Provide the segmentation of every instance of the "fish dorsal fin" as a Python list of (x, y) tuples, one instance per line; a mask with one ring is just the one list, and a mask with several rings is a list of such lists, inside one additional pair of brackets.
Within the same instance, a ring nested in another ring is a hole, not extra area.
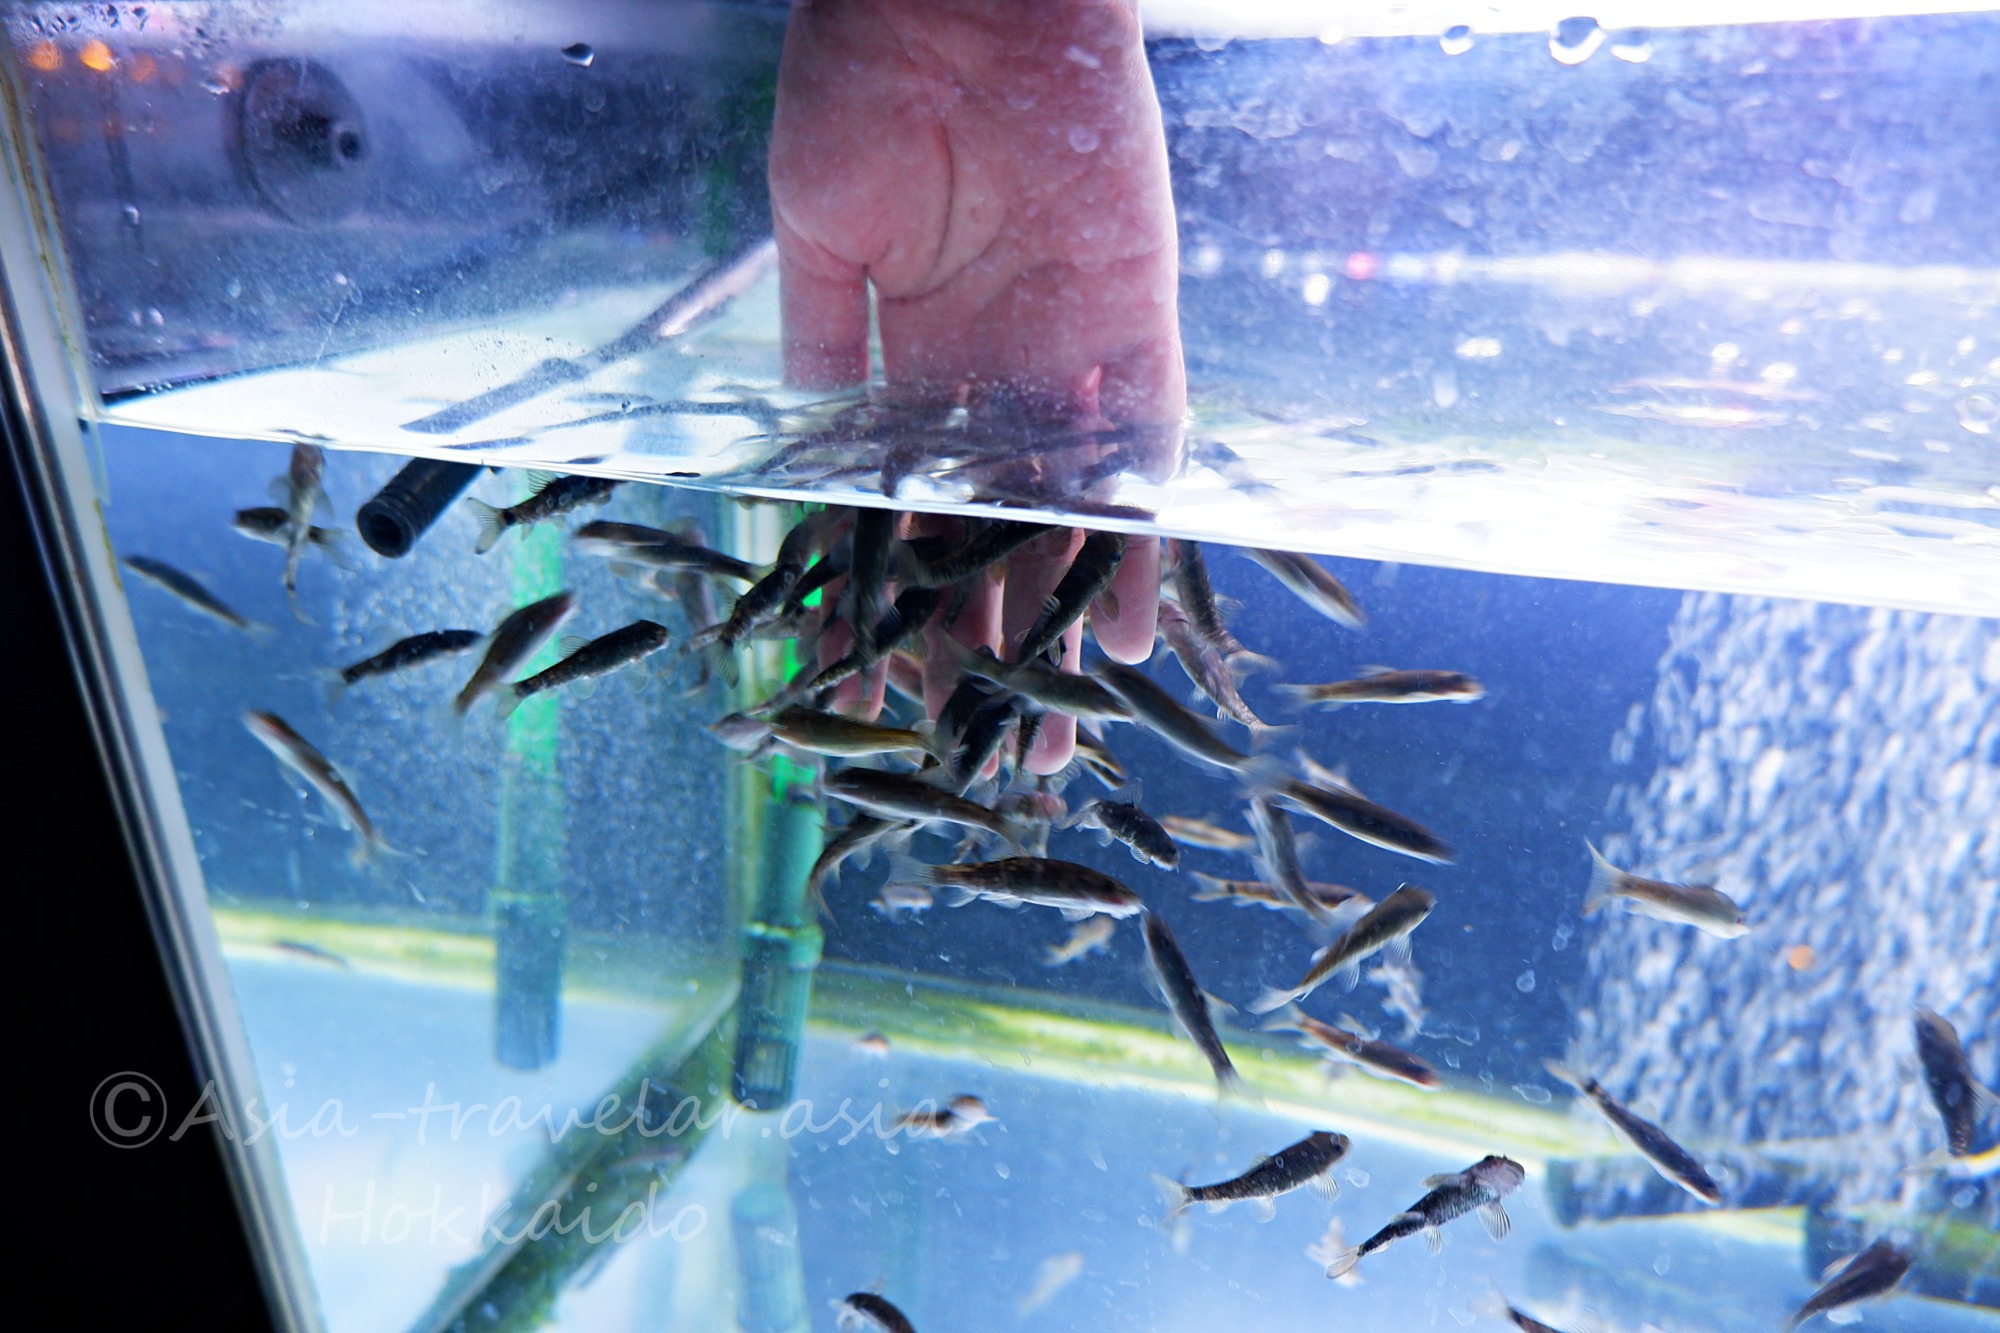
[(1831, 1281), (1850, 1266), (1857, 1257), (1859, 1252), (1836, 1258), (1823, 1267), (1818, 1277), (1822, 1283)]
[(1390, 674), (1396, 669), (1380, 664), (1366, 664), (1358, 667), (1358, 675), (1363, 678), (1370, 678)]
[(1422, 1187), (1426, 1189), (1434, 1189), (1459, 1181), (1461, 1173), (1443, 1173), (1426, 1176), (1421, 1182)]
[(560, 637), (557, 644), (558, 661), (564, 661), (573, 656), (592, 641), (588, 636), (577, 634), (568, 634)]
[(526, 478), (529, 498), (538, 495), (550, 485), (561, 479), (562, 474), (539, 469), (528, 471)]
[(1110, 803), (1118, 803), (1139, 806), (1143, 803), (1143, 781), (1135, 777), (1129, 779), (1123, 784), (1100, 798), (1101, 802)]
[(1368, 1027), (1351, 1014), (1344, 1012), (1337, 1017), (1334, 1026), (1365, 1040), (1372, 1041), (1377, 1038), (1377, 1031)]
[(1212, 1021), (1218, 1016), (1234, 1019), (1238, 1012), (1236, 1006), (1210, 992), (1202, 991), (1201, 996), (1207, 1007)]

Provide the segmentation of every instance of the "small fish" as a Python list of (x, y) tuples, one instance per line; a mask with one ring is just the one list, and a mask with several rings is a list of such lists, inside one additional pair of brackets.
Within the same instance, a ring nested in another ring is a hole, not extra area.
[(1290, 990), (1267, 988), (1251, 1006), (1253, 1012), (1264, 1014), (1303, 999), (1337, 971), (1352, 967), (1383, 948), (1401, 940), (1423, 922), (1435, 906), (1435, 898), (1425, 890), (1407, 883), (1383, 900), (1344, 933), (1314, 955), (1312, 964), (1303, 979)]
[(1861, 1301), (1887, 1294), (1902, 1280), (1912, 1264), (1911, 1254), (1885, 1238), (1879, 1238), (1847, 1260), (1800, 1308), (1788, 1321), (1787, 1328), (1794, 1329), (1818, 1315), (1825, 1314), (1832, 1323), (1852, 1322), (1852, 1317), (1842, 1318), (1838, 1312)]
[(1090, 802), (1064, 821), (1062, 828), (1098, 829), (1100, 845), (1107, 845), (1114, 840), (1125, 845), (1135, 860), (1170, 870), (1179, 866), (1179, 848), (1163, 827), (1137, 803), (1143, 798), (1139, 784), (1134, 784)]
[(325, 801), (357, 836), (350, 858), (357, 867), (365, 864), (373, 853), (400, 855), (379, 833), (342, 775), (324, 755), (275, 714), (253, 710), (243, 713), (244, 726), (289, 770), (301, 779)]
[(1351, 1019), (1339, 1026), (1327, 1024), (1311, 1018), (1294, 1004), (1281, 1008), (1265, 1026), (1265, 1030), (1289, 1030), (1302, 1034), (1304, 1040), (1301, 1044), (1381, 1078), (1433, 1092), (1444, 1085), (1441, 1075), (1425, 1061), (1388, 1043), (1373, 1039), (1357, 1030)]
[(1381, 1007), (1401, 1017), (1403, 1022), (1402, 1039), (1409, 1040), (1421, 1034), (1427, 1014), (1421, 994), (1422, 974), (1411, 960), (1399, 962), (1385, 959), (1366, 972), (1366, 979), (1372, 984), (1384, 987), (1388, 993)]
[(1029, 852), (1037, 856), (1045, 856), (1049, 831), (1067, 815), (1067, 805), (1062, 796), (1047, 785), (1048, 779), (1040, 778), (1036, 789), (1013, 792), (997, 801), (994, 806), (995, 811), (1024, 830)]
[(889, 754), (930, 755), (932, 746), (932, 736), (919, 731), (867, 723), (840, 715), (794, 705), (780, 710), (769, 722), (769, 733), (797, 750), (825, 756), (856, 757)]
[(1721, 1191), (1700, 1163), (1670, 1138), (1656, 1125), (1632, 1113), (1612, 1098), (1595, 1079), (1577, 1075), (1559, 1062), (1551, 1060), (1544, 1064), (1552, 1076), (1574, 1088), (1591, 1102), (1605, 1118), (1663, 1177), (1711, 1206), (1721, 1203)]
[(1365, 623), (1365, 617), (1357, 602), (1343, 585), (1313, 559), (1304, 555), (1268, 550), (1250, 549), (1245, 552), (1250, 558), (1270, 572), (1287, 588), (1318, 613), (1351, 629), (1361, 629)]
[(1023, 833), (1010, 821), (979, 804), (939, 787), (931, 777), (887, 772), (868, 768), (849, 768), (822, 781), (823, 793), (876, 816), (892, 819), (955, 824), (989, 833), (1019, 850)]
[(144, 580), (164, 590), (188, 607), (208, 615), (239, 630), (254, 631), (262, 628), (223, 603), (192, 577), (161, 561), (142, 555), (123, 556), (123, 563)]
[(1189, 679), (1203, 695), (1216, 705), (1219, 714), (1250, 728), (1255, 734), (1268, 728), (1242, 698), (1232, 663), (1242, 657), (1255, 656), (1245, 653), (1229, 655), (1200, 639), (1192, 623), (1173, 599), (1161, 598), (1158, 611), (1159, 632)]
[(1266, 796), (1260, 794), (1251, 799), (1248, 816), (1258, 844), (1257, 866), (1266, 882), (1293, 905), (1316, 921), (1324, 922), (1329, 912), (1310, 891), (1301, 863), (1297, 836), (1288, 815)]
[(288, 596), (293, 599), (296, 614), (296, 591), (298, 570), (311, 538), (311, 518), (316, 508), (325, 498), (322, 483), (324, 452), (319, 446), (301, 444), (293, 446), (286, 476), (280, 480), (285, 518), (284, 537), (286, 552), (284, 586)]
[(1201, 819), (1176, 815), (1164, 815), (1159, 821), (1163, 828), (1177, 841), (1187, 846), (1224, 852), (1245, 853), (1253, 851), (1256, 845), (1253, 835), (1225, 829)]
[(1045, 953), (1044, 962), (1046, 966), (1055, 967), (1067, 964), (1093, 953), (1106, 951), (1116, 926), (1115, 918), (1103, 915), (1094, 915), (1073, 925), (1068, 937), (1064, 942), (1050, 947)]
[(991, 520), (965, 541), (954, 546), (950, 538), (938, 537), (915, 538), (904, 543), (898, 552), (897, 581), (907, 586), (943, 587), (970, 579), (1028, 542), (1052, 530), (1046, 525), (1004, 520)]
[(655, 621), (641, 619), (592, 640), (574, 640), (565, 643), (563, 656), (542, 671), (508, 687), (500, 698), (499, 712), (503, 718), (511, 715), (520, 704), (538, 694), (606, 675), (635, 663), (667, 646), (670, 632)]
[(1506, 1157), (1489, 1155), (1463, 1172), (1429, 1176), (1423, 1182), (1428, 1192), (1407, 1210), (1395, 1217), (1359, 1246), (1343, 1251), (1328, 1264), (1325, 1275), (1336, 1280), (1352, 1270), (1359, 1260), (1404, 1237), (1422, 1232), (1433, 1255), (1442, 1247), (1441, 1226), (1476, 1209), (1489, 1235), (1495, 1240), (1504, 1239), (1512, 1227), (1502, 1201), (1526, 1179), (1522, 1165)]
[(914, 1327), (909, 1319), (895, 1306), (880, 1295), (870, 1292), (857, 1292), (833, 1303), (837, 1316), (837, 1325), (841, 1330), (860, 1329), (878, 1330), (882, 1333), (914, 1333)]
[(1099, 782), (1106, 790), (1115, 790), (1128, 784), (1130, 779), (1117, 757), (1098, 740), (1079, 729), (1075, 744), (1075, 763)]
[(1153, 982), (1183, 1031), (1187, 1034), (1208, 1061), (1222, 1092), (1233, 1092), (1241, 1089), (1242, 1081), (1216, 1031), (1207, 994), (1202, 991), (1167, 925), (1157, 914), (1149, 912), (1144, 916), (1143, 929)]
[(1364, 668), (1361, 678), (1314, 685), (1281, 684), (1274, 688), (1296, 704), (1334, 707), (1359, 703), (1409, 704), (1436, 701), (1471, 702), (1484, 697), (1484, 688), (1477, 680), (1463, 673), (1437, 670), (1395, 670), (1379, 667)]
[(712, 550), (679, 533), (635, 524), (601, 520), (586, 524), (572, 533), (572, 542), (580, 552), (624, 564), (657, 570), (688, 571), (750, 584), (762, 576), (756, 566)]
[(938, 589), (911, 588), (903, 590), (889, 610), (878, 619), (865, 639), (857, 634), (855, 646), (836, 662), (814, 674), (809, 667), (801, 671), (780, 695), (781, 699), (823, 696), (837, 685), (869, 668), (889, 653), (918, 641), (944, 594)]
[(437, 630), (404, 637), (380, 652), (337, 670), (341, 686), (351, 686), (362, 680), (403, 670), (470, 649), (486, 637), (483, 632), (468, 630)]
[[(1197, 871), (1192, 873), (1202, 886), (1189, 896), (1195, 901), (1230, 902), (1240, 906), (1259, 906), (1273, 910), (1298, 911), (1298, 904), (1262, 880), (1240, 880), (1226, 879)], [(1347, 886), (1306, 880), (1305, 889), (1321, 906), (1329, 911), (1352, 904), (1373, 907), (1373, 900)]]
[(772, 731), (769, 719), (739, 712), (725, 715), (708, 724), (705, 728), (726, 746), (741, 753), (760, 757), (769, 750), (772, 740)]
[(343, 970), (351, 970), (351, 963), (346, 957), (315, 944), (284, 938), (272, 940), (272, 947), (277, 950), (315, 961), (325, 963)]
[(914, 826), (904, 822), (881, 819), (871, 815), (859, 814), (826, 843), (807, 876), (807, 887), (824, 912), (825, 908), (822, 892), (825, 883), (835, 876), (845, 861), (856, 856), (872, 856), (872, 848), (884, 838), (899, 831), (913, 830)]
[(1133, 710), (1120, 698), (1093, 677), (1066, 672), (1038, 658), (1010, 665), (1001, 663), (985, 650), (973, 650), (946, 638), (944, 645), (961, 671), (1022, 695), (1041, 707), (1084, 719), (1124, 721), (1133, 719)]
[(463, 716), (479, 698), (500, 686), (510, 674), (544, 645), (576, 610), (576, 596), (573, 592), (563, 591), (517, 609), (508, 615), (492, 633), (482, 662), (454, 700), (454, 711)]
[(1176, 592), (1175, 609), (1186, 622), (1200, 645), (1223, 657), (1242, 648), (1224, 625), (1221, 602), (1214, 592), (1199, 543), (1175, 538), (1171, 543), (1174, 566), (1173, 576)]
[(1271, 1200), (1309, 1184), (1329, 1199), (1338, 1195), (1338, 1184), (1330, 1172), (1350, 1148), (1350, 1138), (1340, 1133), (1320, 1130), (1268, 1157), (1263, 1157), (1237, 1177), (1207, 1185), (1189, 1186), (1156, 1175), (1155, 1180), (1169, 1204), (1169, 1220), (1196, 1202), (1204, 1205), (1212, 1212), (1220, 1212), (1234, 1202), (1253, 1201), (1261, 1204), (1259, 1211), (1268, 1216), (1273, 1210)]
[(511, 528), (556, 519), (579, 507), (604, 503), (622, 482), (614, 479), (585, 476), (529, 472), (529, 497), (512, 506), (501, 508), (473, 499), (466, 500), (478, 517), (479, 535), (475, 545), (475, 553), (487, 553)]
[(1972, 1155), (1979, 1120), (2000, 1105), (2000, 1099), (1975, 1080), (1970, 1063), (1956, 1030), (1947, 1020), (1928, 1008), (1918, 1008), (1914, 1022), (1915, 1043), (1926, 1085), (1945, 1127), (1949, 1155), (1962, 1158)]
[(1187, 709), (1142, 671), (1120, 663), (1104, 661), (1095, 672), (1107, 688), (1129, 706), (1136, 719), (1184, 753), (1203, 762), (1248, 776), (1265, 764), (1261, 757), (1249, 757), (1223, 741), (1206, 721)]
[(891, 1052), (890, 1040), (878, 1030), (871, 1030), (854, 1040), (851, 1047), (857, 1054), (868, 1057), (882, 1059), (887, 1058)]
[(876, 898), (869, 903), (872, 908), (892, 923), (928, 910), (934, 906), (934, 898), (930, 890), (921, 884), (903, 883), (888, 883), (881, 887)]
[[(234, 531), (251, 539), (286, 547), (291, 539), (288, 530), (289, 519), (285, 509), (278, 506), (263, 506), (237, 510), (231, 524)], [(339, 562), (344, 556), (346, 533), (341, 530), (309, 526), (307, 536), (308, 542)]]
[(933, 1108), (926, 1104), (897, 1116), (891, 1129), (904, 1131), (912, 1137), (928, 1137), (943, 1138), (961, 1135), (982, 1124), (996, 1120), (980, 1097), (969, 1095), (956, 1096), (945, 1108)]
[(1045, 1259), (1039, 1267), (1034, 1285), (1016, 1304), (1017, 1315), (1024, 1317), (1043, 1307), (1081, 1274), (1084, 1268), (1084, 1257), (1081, 1252), (1072, 1251)]
[(1079, 921), (1099, 912), (1116, 918), (1135, 915), (1144, 909), (1137, 893), (1106, 874), (1074, 863), (1043, 858), (1017, 857), (979, 863), (927, 866), (900, 855), (891, 863), (890, 883), (942, 887), (949, 905), (956, 907), (981, 898), (1009, 908), (1024, 905), (1058, 908), (1066, 920)]
[(794, 526), (781, 543), (771, 569), (738, 598), (727, 620), (691, 637), (688, 648), (701, 647), (711, 640), (730, 650), (780, 611), (792, 590), (835, 529), (840, 512), (830, 508), (809, 515)]
[(1023, 638), (1012, 659), (1016, 663), (1038, 661), (1085, 612), (1094, 601), (1102, 600), (1107, 610), (1116, 616), (1118, 609), (1116, 598), (1108, 588), (1121, 564), (1127, 540), (1125, 534), (1104, 530), (1090, 531), (1071, 564), (1045, 602), (1038, 617)]
[(1423, 826), (1348, 789), (1323, 786), (1287, 778), (1271, 793), (1280, 801), (1362, 841), (1421, 860), (1447, 864), (1455, 859), (1454, 851)]
[(1586, 841), (1593, 863), (1591, 886), (1581, 910), (1587, 916), (1615, 903), (1623, 903), (1629, 912), (1676, 924), (1689, 925), (1720, 938), (1737, 938), (1749, 932), (1740, 906), (1710, 885), (1686, 885), (1642, 878), (1616, 868), (1592, 845)]

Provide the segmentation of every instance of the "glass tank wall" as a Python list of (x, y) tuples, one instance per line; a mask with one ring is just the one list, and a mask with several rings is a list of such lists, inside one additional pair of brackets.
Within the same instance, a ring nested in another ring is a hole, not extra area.
[(21, 411), (10, 421), (212, 1099), (182, 1119), (225, 1138), (276, 1311), (299, 1330), (604, 1329), (1399, 1327), (1769, 1330), (1801, 1314), (1917, 1331), (2000, 1327), (2000, 329), (2000, 20), (1993, 13), (1556, 11), (1259, 5), (1057, 6), (983, 75), (937, 38), (978, 134), (954, 143), (954, 223), (984, 237), (954, 282), (1014, 262), (1020, 284), (938, 311), (884, 247), (837, 302), (836, 222), (923, 212), (926, 159), (891, 113), (933, 94), (840, 21), (925, 24), (957, 7), (592, 3), (7, 6), (7, 360)]

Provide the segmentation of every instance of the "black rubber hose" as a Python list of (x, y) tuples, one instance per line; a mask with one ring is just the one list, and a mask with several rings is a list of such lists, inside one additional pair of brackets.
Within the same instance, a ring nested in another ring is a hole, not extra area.
[(357, 511), (355, 522), (362, 541), (383, 558), (402, 558), (448, 506), (460, 496), (482, 469), (480, 464), (414, 458)]

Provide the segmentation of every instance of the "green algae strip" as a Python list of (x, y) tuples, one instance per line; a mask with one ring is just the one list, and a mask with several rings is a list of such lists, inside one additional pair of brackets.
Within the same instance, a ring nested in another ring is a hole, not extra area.
[[(351, 970), (408, 983), (484, 991), (493, 990), (496, 946), (490, 926), (477, 918), (461, 917), (449, 924), (387, 912), (303, 913), (278, 903), (214, 906), (211, 913), (226, 957), (287, 962), (306, 967)], [(734, 959), (653, 937), (636, 937), (572, 930), (565, 959), (566, 994), (589, 1001), (624, 1005), (664, 1001), (678, 1006), (698, 999), (702, 1008), (712, 1007), (735, 986)]]

